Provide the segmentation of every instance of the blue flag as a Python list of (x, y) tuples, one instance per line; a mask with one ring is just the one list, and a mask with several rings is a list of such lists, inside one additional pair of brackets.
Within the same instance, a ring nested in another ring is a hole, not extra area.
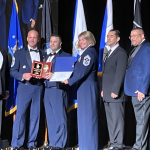
[[(22, 39), (20, 27), (18, 18), (18, 14), (17, 13), (18, 9), (17, 5), (16, 0), (13, 0), (12, 12), (11, 16), (9, 32), (8, 43), (8, 51), (11, 55), (13, 61), (13, 56), (16, 50), (23, 48), (23, 44)], [(7, 100), (6, 101), (5, 116), (7, 116), (11, 114), (17, 110), (17, 99), (16, 97), (17, 93), (18, 81), (10, 76), (9, 79), (9, 96)]]
[[(74, 60), (77, 61), (77, 60), (80, 56), (80, 52), (81, 50), (78, 46), (78, 35), (83, 32), (88, 30), (87, 29), (85, 18), (83, 5), (82, 0), (76, 0), (75, 12), (74, 19), (73, 36), (73, 52)], [(77, 108), (77, 84), (76, 84), (72, 86), (70, 90), (69, 105), (69, 107), (68, 112), (75, 108)]]
[(101, 74), (102, 70), (102, 66), (103, 56), (104, 50), (105, 48), (107, 52), (107, 48), (109, 48), (106, 44), (107, 36), (108, 32), (112, 29), (113, 29), (113, 14), (112, 16), (113, 12), (112, 5), (112, 0), (107, 0), (107, 2), (105, 12), (103, 23), (101, 35), (101, 37), (99, 51), (99, 60), (98, 69), (98, 73)]

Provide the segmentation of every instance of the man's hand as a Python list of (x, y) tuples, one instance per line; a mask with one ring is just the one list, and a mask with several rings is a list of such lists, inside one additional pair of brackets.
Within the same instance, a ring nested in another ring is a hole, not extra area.
[(50, 79), (52, 77), (53, 73), (51, 72), (47, 73), (46, 74), (45, 79)]
[(145, 98), (145, 95), (137, 90), (135, 93), (137, 93), (137, 98), (140, 102), (141, 101)]
[(68, 80), (67, 79), (63, 81), (61, 81), (63, 82), (61, 83), (68, 84)]
[(119, 96), (114, 93), (111, 93), (111, 97), (113, 98), (117, 98)]
[(103, 91), (101, 91), (101, 97), (103, 97)]
[(31, 17), (30, 22), (31, 20), (31, 27), (32, 29), (35, 25), (35, 19), (34, 21)]
[(23, 75), (23, 79), (27, 80), (28, 82), (30, 80), (32, 76), (31, 77), (31, 73), (24, 73)]

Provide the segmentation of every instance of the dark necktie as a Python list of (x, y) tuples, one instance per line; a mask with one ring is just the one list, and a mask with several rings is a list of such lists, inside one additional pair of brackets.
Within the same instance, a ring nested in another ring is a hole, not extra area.
[(56, 55), (56, 53), (51, 54), (53, 53), (51, 53), (47, 55), (50, 56)]
[(40, 50), (36, 50), (30, 49), (30, 52), (34, 52), (38, 53), (39, 51)]
[(106, 55), (104, 59), (104, 64), (108, 58), (110, 53), (111, 53), (112, 50), (110, 49)]

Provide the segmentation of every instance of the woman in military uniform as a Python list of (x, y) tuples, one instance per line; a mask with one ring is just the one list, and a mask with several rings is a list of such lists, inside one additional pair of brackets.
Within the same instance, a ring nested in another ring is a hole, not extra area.
[(94, 46), (96, 42), (94, 37), (92, 33), (88, 31), (86, 31), (79, 34), (78, 39), (79, 40), (78, 44), (82, 51), (82, 53), (80, 57), (75, 64), (73, 74), (71, 78), (67, 80), (63, 81), (63, 83), (68, 84), (71, 86), (77, 82), (78, 82), (77, 98), (78, 102), (77, 114), (78, 124), (78, 133), (79, 149), (82, 150), (98, 150), (98, 122), (97, 107), (97, 103), (99, 98), (99, 94), (97, 78), (98, 60), (98, 56)]

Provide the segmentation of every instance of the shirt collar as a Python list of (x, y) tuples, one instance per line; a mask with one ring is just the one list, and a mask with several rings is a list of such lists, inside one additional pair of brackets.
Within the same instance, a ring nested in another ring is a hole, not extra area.
[(114, 51), (119, 45), (120, 44), (116, 44), (116, 45), (109, 49), (110, 50), (111, 48), (111, 51)]
[(91, 44), (87, 46), (84, 50), (80, 50), (79, 53), (80, 57), (86, 49), (90, 46), (91, 46)]
[(145, 40), (144, 38), (139, 45), (143, 43)]
[(33, 49), (34, 48), (31, 48), (28, 44), (28, 49), (31, 50), (29, 49), (37, 50), (37, 47)]
[[(58, 50), (53, 53), (56, 53), (57, 54), (61, 49), (62, 48), (58, 49)], [(52, 50), (51, 52), (46, 53), (48, 54), (52, 53), (53, 54)]]

